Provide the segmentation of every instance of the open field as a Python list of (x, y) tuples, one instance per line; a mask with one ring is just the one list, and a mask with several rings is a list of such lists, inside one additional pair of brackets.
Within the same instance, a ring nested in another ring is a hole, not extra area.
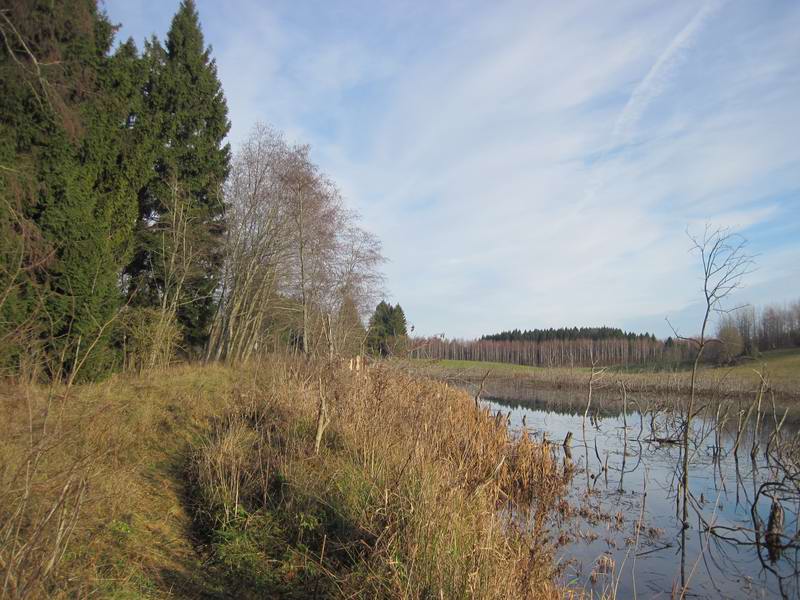
[[(760, 381), (757, 371), (763, 372), (777, 396), (783, 399), (800, 399), (800, 349), (767, 351), (757, 359), (749, 360), (732, 367), (720, 367), (702, 366), (697, 383), (699, 393), (706, 395), (750, 395), (757, 389)], [(585, 388), (591, 375), (591, 367), (562, 368), (535, 367), (511, 364), (474, 361), (446, 360), (398, 360), (399, 366), (433, 378), (479, 382), (488, 371), (490, 380), (523, 380), (531, 386), (545, 388)], [(691, 371), (689, 367), (683, 367), (672, 370), (631, 370), (615, 367), (607, 370), (597, 385), (615, 385), (623, 381), (629, 390), (640, 392), (685, 393), (689, 388)]]
[[(470, 396), (445, 384), (417, 379), (379, 366), (358, 374), (336, 365), (278, 359), (245, 368), (184, 366), (138, 376), (117, 376), (105, 382), (66, 389), (19, 386), (6, 389), (0, 396), (0, 573), (3, 598), (306, 598), (310, 597), (449, 598), (563, 597), (564, 591), (553, 586), (554, 567), (542, 526), (565, 486), (564, 476), (549, 451), (530, 439), (510, 440), (505, 425), (476, 408)], [(524, 527), (502, 515), (516, 513)]]
[(800, 394), (800, 349), (789, 349), (787, 350), (776, 350), (763, 353), (760, 358), (740, 364), (729, 369), (733, 377), (741, 377), (747, 381), (756, 382), (757, 376), (752, 369), (759, 369), (763, 363), (770, 382), (776, 387), (782, 387)]

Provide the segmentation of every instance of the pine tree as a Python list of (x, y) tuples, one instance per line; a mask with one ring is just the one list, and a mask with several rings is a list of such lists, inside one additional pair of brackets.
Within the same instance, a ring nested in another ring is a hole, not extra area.
[(388, 327), (390, 335), (394, 337), (407, 337), (407, 321), (403, 310), (399, 303), (397, 305), (391, 308), (391, 310)]
[(1, 159), (4, 166), (3, 197), (15, 196), (16, 204), (7, 201), (3, 207), (19, 206), (21, 218), (36, 227), (34, 236), (50, 252), (29, 271), (29, 283), (17, 286), (18, 297), (28, 296), (27, 303), (17, 303), (17, 317), (37, 324), (54, 375), (72, 373), (80, 366), (82, 377), (93, 377), (111, 368), (115, 359), (111, 345), (111, 325), (121, 302), (118, 281), (121, 266), (128, 261), (136, 215), (136, 190), (146, 169), (146, 144), (138, 143), (132, 117), (140, 86), (136, 49), (127, 44), (111, 56), (114, 28), (91, 0), (74, 0), (56, 3), (44, 2), (23, 3), (3, 13), (3, 35), (7, 42), (0, 57), (4, 91), (0, 103), (0, 121), (3, 125)]
[(221, 268), (224, 227), (224, 208), (221, 187), (228, 174), (230, 163), (230, 146), (222, 143), (230, 128), (226, 103), (210, 48), (205, 47), (198, 14), (193, 0), (183, 0), (171, 24), (164, 48), (155, 38), (146, 46), (145, 61), (151, 74), (145, 90), (146, 116), (158, 144), (152, 178), (139, 192), (139, 219), (136, 254), (127, 271), (131, 278), (131, 293), (135, 303), (157, 307), (165, 290), (162, 238), (165, 225), (162, 221), (176, 198), (185, 204), (193, 265), (183, 284), (178, 312), (187, 345), (197, 347), (205, 342), (215, 307), (214, 296)]
[(400, 305), (393, 306), (382, 300), (377, 306), (370, 320), (367, 344), (370, 351), (374, 354), (382, 356), (393, 354), (402, 346), (407, 336), (407, 325), (404, 313)]

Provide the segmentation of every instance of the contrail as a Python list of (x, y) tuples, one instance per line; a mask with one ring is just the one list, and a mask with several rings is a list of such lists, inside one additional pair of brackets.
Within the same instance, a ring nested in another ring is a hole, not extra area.
[(602, 186), (607, 176), (606, 167), (603, 163), (610, 153), (628, 139), (632, 130), (647, 108), (666, 88), (671, 76), (686, 58), (687, 51), (691, 48), (699, 33), (709, 18), (723, 6), (726, 0), (712, 0), (704, 5), (684, 27), (677, 34), (635, 88), (622, 111), (615, 122), (609, 143), (599, 154), (597, 165), (589, 179), (582, 201), (576, 204), (572, 212), (576, 215), (587, 204), (593, 201), (598, 189)]
[(634, 90), (615, 124), (612, 134), (612, 144), (627, 136), (631, 129), (639, 119), (649, 104), (663, 92), (666, 87), (671, 75), (684, 60), (687, 52), (691, 47), (703, 26), (710, 17), (719, 10), (724, 3), (723, 0), (715, 0), (704, 5), (684, 28), (678, 33)]

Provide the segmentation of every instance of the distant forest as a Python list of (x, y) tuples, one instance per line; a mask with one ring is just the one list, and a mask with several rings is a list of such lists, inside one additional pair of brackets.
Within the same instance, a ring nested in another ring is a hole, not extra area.
[(482, 336), (480, 341), (528, 341), (539, 342), (555, 340), (596, 340), (623, 339), (641, 339), (648, 338), (653, 341), (657, 341), (655, 335), (648, 333), (640, 333), (626, 332), (619, 328), (603, 326), (601, 327), (584, 327), (536, 329), (522, 331), (518, 329)]
[(693, 355), (690, 344), (670, 339), (664, 341), (643, 335), (629, 337), (597, 339), (553, 339), (541, 341), (509, 340), (451, 340), (440, 338), (430, 338), (423, 340), (416, 340), (414, 356), (420, 358), (498, 362), (534, 366), (561, 367), (589, 366), (594, 361), (601, 365), (620, 365), (677, 364), (687, 360)]
[[(517, 329), (484, 336), (476, 340), (447, 339), (442, 337), (418, 338), (414, 341), (413, 356), (419, 358), (498, 362), (534, 366), (563, 367), (589, 366), (594, 362), (599, 365), (640, 366), (672, 366), (687, 362), (694, 357), (695, 345), (680, 337), (689, 333), (658, 339), (652, 334), (626, 332), (621, 329), (603, 326), (522, 330)], [(784, 305), (771, 305), (760, 308), (749, 306), (721, 316), (714, 334), (717, 342), (710, 344), (704, 360), (724, 365), (748, 357), (757, 357), (761, 352), (779, 349), (800, 347), (800, 301)]]

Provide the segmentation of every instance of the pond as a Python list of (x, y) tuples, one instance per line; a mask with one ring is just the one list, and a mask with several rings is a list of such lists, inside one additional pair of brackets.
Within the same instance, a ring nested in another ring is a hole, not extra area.
[[(610, 402), (600, 410), (593, 408), (584, 420), (585, 393), (549, 390), (520, 401), (488, 396), (481, 400), (493, 413), (505, 415), (513, 431), (547, 439), (570, 477), (570, 493), (551, 528), (564, 583), (591, 591), (595, 596), (616, 594), (617, 599), (682, 597), (701, 598), (800, 598), (798, 515), (800, 508), (800, 478), (794, 468), (794, 446), (785, 440), (797, 440), (798, 424), (771, 406), (751, 409), (744, 403), (700, 404), (704, 409), (693, 419), (689, 447), (689, 477), (686, 528), (683, 520), (681, 482), (683, 447), (678, 441), (683, 430), (678, 404), (669, 399), (629, 399), (624, 408)], [(565, 448), (562, 441), (571, 433), (571, 444)]]

